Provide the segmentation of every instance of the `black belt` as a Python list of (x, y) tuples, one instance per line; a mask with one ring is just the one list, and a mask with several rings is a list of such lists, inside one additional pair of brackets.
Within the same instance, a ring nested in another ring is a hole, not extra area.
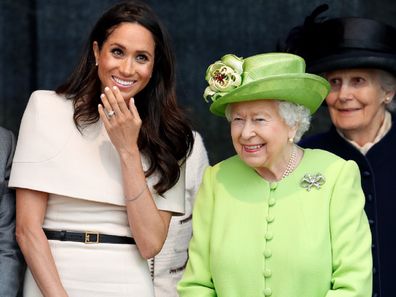
[(96, 232), (72, 232), (63, 230), (59, 231), (43, 229), (46, 236), (49, 240), (69, 241), (80, 242), (88, 244), (97, 243), (101, 243), (124, 244), (135, 244), (134, 238), (124, 236), (120, 236), (103, 234)]

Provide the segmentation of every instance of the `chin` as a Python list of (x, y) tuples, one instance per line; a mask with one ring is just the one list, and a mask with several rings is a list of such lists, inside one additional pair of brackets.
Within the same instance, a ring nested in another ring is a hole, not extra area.
[(122, 92), (121, 90), (121, 94), (125, 101), (129, 101), (129, 99), (135, 95), (134, 93), (130, 92)]
[(249, 160), (247, 160), (242, 158), (242, 161), (248, 166), (254, 169), (262, 167), (262, 163), (256, 162)]
[(359, 125), (354, 123), (343, 123), (335, 125), (338, 129), (342, 131), (346, 131), (355, 130), (359, 128)]

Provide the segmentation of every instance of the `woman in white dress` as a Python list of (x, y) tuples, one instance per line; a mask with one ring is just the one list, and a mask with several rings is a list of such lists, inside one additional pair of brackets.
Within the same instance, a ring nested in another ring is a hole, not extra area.
[(143, 2), (129, 1), (112, 6), (98, 21), (92, 31), (82, 58), (67, 82), (53, 91), (37, 91), (32, 94), (22, 120), (16, 152), (11, 173), (10, 186), (17, 188), (17, 239), (28, 265), (24, 287), (24, 297), (51, 296), (87, 297), (126, 296), (152, 297), (154, 293), (146, 259), (153, 257), (160, 251), (165, 240), (172, 214), (182, 214), (184, 210), (184, 161), (192, 147), (193, 139), (191, 130), (181, 110), (176, 104), (173, 58), (167, 35), (155, 14)]

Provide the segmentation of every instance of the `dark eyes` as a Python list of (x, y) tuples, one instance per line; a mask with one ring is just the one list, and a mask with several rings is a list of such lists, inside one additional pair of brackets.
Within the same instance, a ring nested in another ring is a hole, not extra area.
[(122, 49), (118, 48), (115, 48), (111, 50), (111, 52), (114, 56), (119, 57), (123, 55), (123, 53)]
[(360, 77), (353, 78), (353, 83), (357, 84), (361, 84), (365, 82), (365, 79)]
[(143, 54), (139, 55), (136, 57), (136, 59), (139, 63), (140, 62), (147, 62), (149, 60), (147, 56)]
[[(120, 48), (112, 48), (111, 51), (112, 55), (117, 58), (122, 58), (124, 55), (124, 51)], [(147, 55), (143, 54), (137, 54), (135, 58), (137, 62), (142, 63), (144, 63), (148, 61), (149, 59)]]
[[(365, 78), (361, 77), (354, 77), (350, 79), (349, 82), (347, 80), (346, 82), (349, 83), (353, 85), (358, 85), (362, 84), (366, 82)], [(341, 79), (337, 78), (331, 78), (330, 77), (329, 82), (332, 86), (338, 86), (342, 84), (344, 82)]]
[(339, 79), (329, 79), (329, 83), (332, 85), (337, 85), (341, 83), (341, 80)]

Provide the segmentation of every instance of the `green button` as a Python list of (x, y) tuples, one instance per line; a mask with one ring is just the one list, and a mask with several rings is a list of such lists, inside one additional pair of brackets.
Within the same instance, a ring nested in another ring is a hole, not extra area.
[(275, 190), (277, 188), (278, 184), (277, 182), (271, 182), (270, 184), (270, 188), (271, 190)]
[(272, 256), (272, 252), (271, 249), (268, 248), (264, 250), (264, 254), (265, 258), (270, 258)]
[(271, 296), (272, 295), (272, 291), (271, 288), (265, 288), (264, 291), (264, 295), (267, 296)]
[(266, 219), (266, 220), (268, 223), (272, 223), (274, 220), (274, 216), (270, 215), (268, 215)]
[(273, 235), (272, 232), (267, 232), (266, 236), (265, 234), (265, 238), (268, 242), (269, 241), (273, 239)]

